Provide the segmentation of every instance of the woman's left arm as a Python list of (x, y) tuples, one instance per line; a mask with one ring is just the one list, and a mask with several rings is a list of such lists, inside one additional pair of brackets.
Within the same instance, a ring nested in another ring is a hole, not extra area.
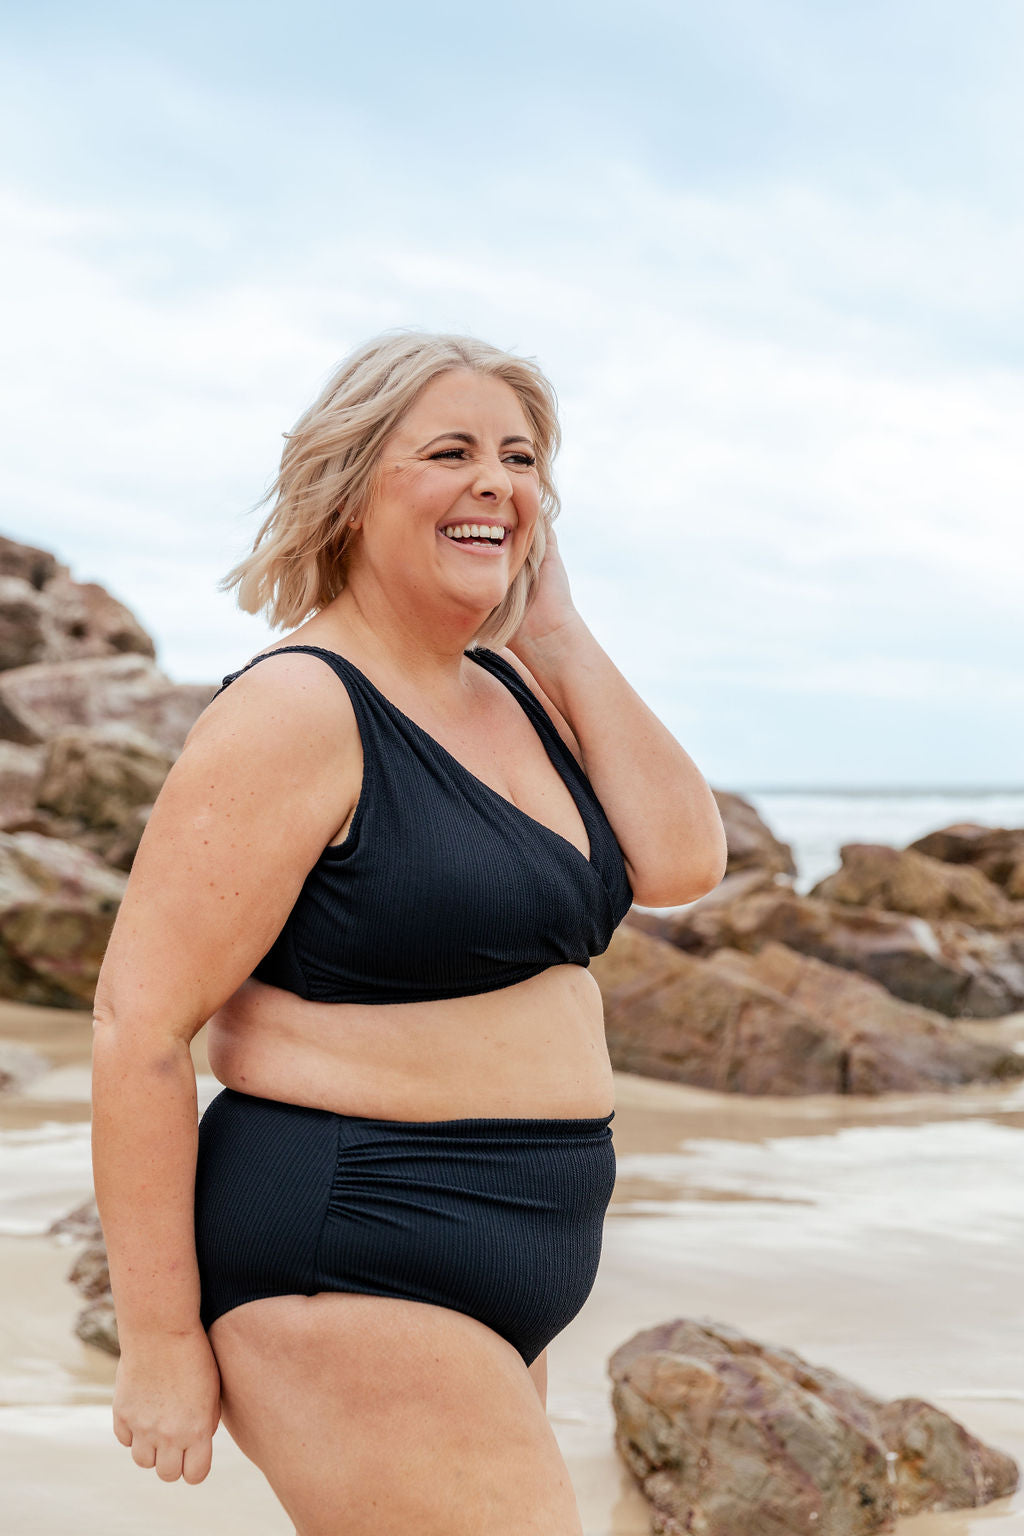
[(536, 688), (544, 703), (553, 705), (576, 739), (584, 767), (620, 844), (636, 902), (649, 907), (680, 905), (706, 894), (724, 878), (727, 854), (725, 833), (713, 794), (695, 763), (617, 669), (574, 607), (554, 535), (550, 530), (540, 582), (523, 624), (509, 642), (509, 650), (527, 672), (525, 680)]

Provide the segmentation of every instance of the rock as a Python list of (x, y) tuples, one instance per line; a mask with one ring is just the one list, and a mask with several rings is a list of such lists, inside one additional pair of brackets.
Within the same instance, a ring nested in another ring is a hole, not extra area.
[(723, 946), (753, 952), (774, 941), (846, 969), (860, 971), (880, 982), (896, 997), (953, 1017), (989, 1018), (1011, 1012), (1024, 1004), (1024, 945), (1020, 928), (1000, 933), (980, 931), (953, 919), (931, 922), (915, 916), (801, 895), (777, 876), (750, 876), (750, 884), (741, 884), (745, 876), (728, 877), (717, 890), (671, 915), (629, 914), (630, 926), (654, 927), (679, 948), (695, 955), (708, 955)]
[(177, 755), (192, 724), (217, 691), (217, 684), (174, 684), (144, 655), (124, 655), (115, 657), (33, 665), (0, 674), (0, 738), (30, 745), (42, 743), (70, 727), (96, 727), (118, 722), (132, 726), (166, 752)]
[(719, 950), (706, 963), (738, 979), (746, 979), (779, 993), (814, 1019), (827, 1023), (843, 1050), (839, 1091), (854, 1094), (942, 1089), (970, 1082), (998, 1082), (1024, 1078), (1024, 1054), (978, 1038), (970, 1029), (954, 1024), (941, 1014), (895, 999), (880, 983), (771, 942), (752, 956), (735, 950)]
[(0, 830), (17, 830), (22, 823), (34, 815), (37, 789), (43, 770), (44, 748), (30, 747), (7, 741), (0, 741)]
[(76, 1335), (85, 1342), (115, 1355), (120, 1353), (105, 1244), (94, 1199), (89, 1199), (66, 1216), (53, 1223), (49, 1230), (51, 1234), (86, 1241), (87, 1245), (78, 1255), (68, 1275), (68, 1280), (86, 1299), (88, 1305), (79, 1313), (75, 1326)]
[(796, 875), (796, 867), (790, 846), (777, 839), (748, 800), (735, 793), (712, 789), (722, 819), (727, 841), (727, 873), (754, 868)]
[(903, 1004), (871, 980), (772, 944), (752, 955), (725, 949), (706, 959), (682, 953), (666, 942), (625, 924), (615, 934), (607, 951), (590, 962), (604, 1000), (607, 1043), (612, 1063), (618, 1069), (721, 1091), (779, 1095), (819, 1093), (872, 1093), (943, 1088), (969, 1081), (1001, 1081), (1024, 1076), (1024, 1056), (997, 1044), (980, 1041), (936, 1013)]
[(131, 822), (139, 807), (151, 805), (157, 796), (173, 760), (173, 754), (161, 748), (130, 726), (108, 724), (92, 728), (74, 727), (60, 731), (48, 741), (42, 778), (37, 793), (37, 805), (62, 817), (75, 818), (88, 828), (120, 830)]
[(609, 949), (591, 961), (591, 972), (599, 983), (604, 1001), (606, 1037), (612, 1064), (618, 1069), (722, 1091), (788, 1094), (842, 1091), (842, 1050), (828, 1029), (774, 991), (716, 970), (705, 960), (684, 954), (665, 942), (624, 924), (613, 936)]
[(909, 849), (955, 865), (966, 864), (978, 869), (1015, 901), (1024, 899), (1024, 828), (1013, 829), (995, 828), (969, 823), (960, 823), (932, 832), (910, 844)]
[(1004, 892), (979, 869), (968, 865), (954, 865), (912, 849), (900, 850), (883, 844), (845, 844), (840, 850), (842, 868), (816, 883), (808, 895), (848, 904), (916, 915), (932, 921), (950, 918), (991, 930), (1005, 929), (1024, 919), (1024, 911), (1016, 911)]
[(76, 1320), (75, 1333), (85, 1343), (101, 1349), (112, 1355), (119, 1356), (120, 1352), (116, 1318), (112, 1299), (104, 1298), (88, 1305), (83, 1309)]
[(802, 1536), (812, 1528), (827, 1536), (853, 1536), (892, 1529), (896, 1517), (921, 1511), (974, 1507), (1013, 1492), (1019, 1482), (1018, 1468), (1010, 1457), (978, 1441), (957, 1421), (915, 1398), (886, 1403), (836, 1373), (811, 1364), (793, 1351), (765, 1346), (711, 1319), (678, 1319), (640, 1332), (615, 1351), (609, 1361), (617, 1447), (651, 1503), (651, 1530), (659, 1536)]
[(102, 1240), (102, 1231), (95, 1199), (91, 1197), (69, 1213), (53, 1222), (48, 1230), (50, 1235), (63, 1236), (95, 1243)]
[(67, 843), (30, 832), (0, 835), (0, 996), (50, 1006), (78, 1008), (91, 1002), (100, 966), (126, 880), (91, 853)]
[(129, 610), (96, 583), (78, 583), (49, 553), (0, 537), (0, 670), (34, 664), (131, 653), (154, 657), (154, 643)]

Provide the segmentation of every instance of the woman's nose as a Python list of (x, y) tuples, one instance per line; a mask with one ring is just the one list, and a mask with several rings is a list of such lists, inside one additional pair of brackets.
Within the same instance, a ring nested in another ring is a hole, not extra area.
[(484, 461), (480, 465), (474, 488), (474, 492), (477, 496), (500, 503), (510, 499), (512, 492), (512, 483), (508, 472), (500, 461), (488, 462)]

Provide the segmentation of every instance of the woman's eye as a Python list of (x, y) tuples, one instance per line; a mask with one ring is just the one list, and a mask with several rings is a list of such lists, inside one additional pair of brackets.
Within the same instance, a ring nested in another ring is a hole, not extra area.
[(459, 448), (440, 451), (431, 455), (431, 459), (456, 458), (462, 456), (466, 450)]
[(536, 463), (536, 457), (528, 453), (523, 452), (514, 454), (510, 456), (514, 461), (526, 467), (533, 467)]

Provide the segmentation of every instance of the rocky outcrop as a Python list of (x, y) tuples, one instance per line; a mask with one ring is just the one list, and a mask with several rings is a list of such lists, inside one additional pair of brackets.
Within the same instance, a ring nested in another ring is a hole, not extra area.
[(913, 849), (901, 850), (886, 845), (857, 843), (840, 847), (841, 868), (813, 886), (808, 894), (841, 903), (915, 915), (933, 922), (952, 918), (987, 930), (1002, 930), (1024, 923), (1024, 903), (1014, 903), (980, 868), (967, 864), (952, 864)]
[(99, 968), (125, 884), (125, 877), (88, 851), (37, 833), (0, 834), (0, 996), (49, 1006), (78, 1007), (91, 1003)]
[(71, 727), (96, 728), (119, 722), (134, 727), (164, 751), (177, 756), (188, 730), (217, 690), (214, 684), (175, 684), (165, 677), (151, 660), (138, 654), (107, 658), (28, 666), (0, 674), (0, 738), (28, 745), (41, 744)]
[(689, 954), (708, 955), (725, 946), (753, 953), (773, 941), (845, 969), (859, 971), (882, 984), (895, 997), (955, 1018), (992, 1018), (1024, 1006), (1024, 930), (987, 931), (953, 919), (931, 921), (915, 915), (798, 894), (789, 882), (758, 870), (727, 877), (714, 892), (672, 915), (631, 913), (628, 922), (664, 938)]
[(153, 642), (131, 612), (98, 584), (73, 581), (68, 570), (49, 553), (0, 536), (0, 671), (35, 664), (136, 653), (149, 657), (155, 656)]
[(1024, 828), (1013, 829), (997, 828), (971, 823), (959, 823), (930, 833), (910, 844), (909, 849), (952, 864), (973, 866), (1004, 891), (1007, 897), (1017, 901), (1024, 899)]
[(720, 1091), (778, 1095), (904, 1091), (946, 1087), (970, 1081), (1000, 1081), (1024, 1077), (1024, 1055), (982, 1040), (938, 1014), (900, 1002), (871, 980), (802, 955), (780, 944), (765, 944), (753, 955), (726, 948), (706, 958), (686, 953), (628, 923), (617, 930), (607, 951), (590, 962), (603, 995), (608, 1049), (615, 1068)]
[(154, 803), (173, 760), (173, 755), (130, 726), (106, 724), (98, 727), (64, 729), (49, 740), (36, 799), (37, 805), (80, 824), (82, 830), (122, 829), (133, 817), (139, 807)]
[(769, 1347), (711, 1319), (678, 1319), (641, 1331), (609, 1358), (617, 1448), (650, 1501), (651, 1529), (658, 1536), (803, 1536), (812, 1529), (824, 1536), (860, 1536), (893, 1529), (896, 1518), (924, 1512), (976, 1507), (1014, 1492), (1020, 1473), (1012, 1457), (977, 1440), (960, 1422), (918, 1398), (883, 1401), (835, 1372), (813, 1365), (791, 1350)]
[(28, 825), (36, 816), (36, 797), (43, 770), (45, 751), (41, 746), (31, 747), (7, 741), (0, 741), (0, 830), (17, 830)]
[(752, 804), (736, 793), (713, 789), (713, 794), (722, 820), (727, 842), (727, 874), (743, 870), (756, 869), (795, 875), (796, 867), (791, 848), (774, 836)]

